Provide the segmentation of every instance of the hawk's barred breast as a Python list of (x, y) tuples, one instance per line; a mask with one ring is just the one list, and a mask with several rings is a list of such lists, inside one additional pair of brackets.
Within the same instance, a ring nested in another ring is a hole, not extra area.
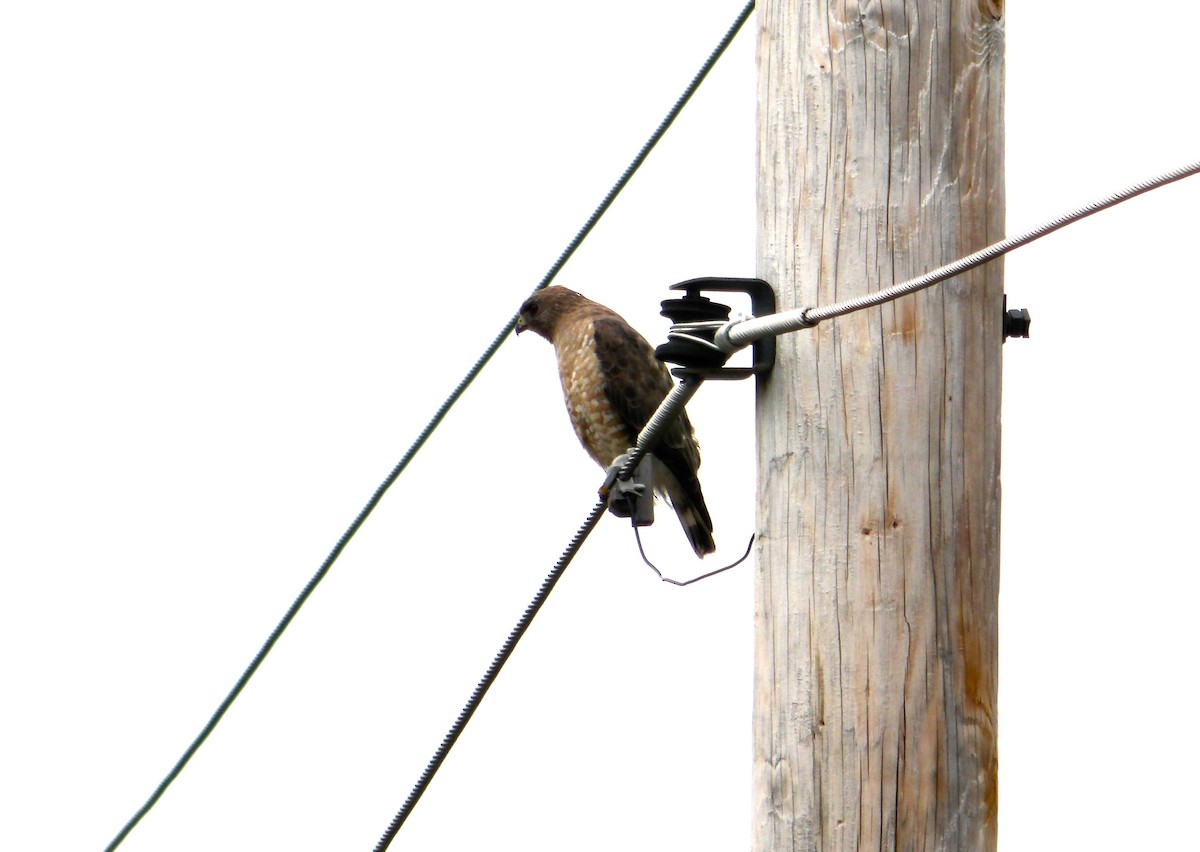
[(607, 468), (615, 458), (623, 453), (636, 442), (637, 434), (632, 435), (607, 398), (605, 390), (607, 381), (596, 353), (592, 319), (584, 319), (563, 330), (563, 339), (578, 341), (577, 345), (557, 346), (560, 378), (570, 419), (578, 438), (589, 454), (602, 468)]

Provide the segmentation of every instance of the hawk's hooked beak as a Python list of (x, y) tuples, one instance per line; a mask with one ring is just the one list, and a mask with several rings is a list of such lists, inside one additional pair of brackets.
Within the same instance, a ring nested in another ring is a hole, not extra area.
[(515, 326), (515, 333), (518, 335), (528, 327), (524, 314), (518, 314)]

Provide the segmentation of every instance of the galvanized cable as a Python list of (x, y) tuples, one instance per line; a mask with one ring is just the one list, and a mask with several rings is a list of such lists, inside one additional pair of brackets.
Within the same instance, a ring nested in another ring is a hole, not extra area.
[[(353, 521), (299, 594), (205, 725), (146, 801), (120, 830), (106, 848), (105, 852), (113, 852), (157, 802), (215, 728), (305, 603), (329, 571), (348, 543), (443, 420), (450, 410), (506, 340), (515, 327), (516, 318), (514, 314), (438, 409)], [(752, 0), (743, 9), (683, 92), (625, 170), (543, 277), (533, 292), (547, 287), (590, 233), (669, 128), (749, 17), (755, 6)]]
[(409, 795), (375, 846), (375, 851), (386, 850), (430, 783), (502, 668), (537, 613), (587, 537), (605, 512), (606, 500), (598, 500), (586, 519), (575, 534), (502, 646), (425, 768)]
[[(1159, 187), (1200, 172), (1199, 162), (1135, 185), (1059, 217), (1034, 229), (1001, 241), (924, 275), (873, 293), (820, 308), (806, 308), (762, 318), (738, 319), (722, 324), (716, 341), (724, 351), (732, 351), (764, 337), (811, 327), (821, 321), (887, 302), (928, 287), (980, 265), (1081, 219)], [(419, 779), (416, 785), (376, 846), (375, 852), (386, 850), (426, 789), (535, 615), (604, 512), (606, 500), (600, 499), (573, 538), (504, 644)], [(637, 444), (625, 457), (616, 475), (620, 479), (628, 479), (646, 453), (657, 441), (660, 434), (695, 393), (702, 381), (701, 376), (687, 375), (671, 392), (659, 407), (639, 436)], [(681, 329), (712, 325), (708, 323), (679, 323)]]
[(1200, 172), (1200, 162), (1195, 162), (1134, 185), (1073, 210), (1035, 228), (1005, 239), (925, 274), (874, 292), (821, 307), (807, 307), (784, 312), (766, 317), (732, 321), (723, 325), (716, 335), (716, 345), (724, 351), (731, 352), (762, 338), (811, 327), (822, 321), (885, 303), (926, 288), (979, 266), (1075, 222), (1143, 194)]
[[(403, 804), (374, 848), (374, 852), (386, 850), (418, 802), (515, 648), (558, 581), (588, 536), (598, 523), (607, 506), (607, 499), (601, 498), (595, 505), (543, 582), (453, 723)], [(663, 432), (677, 417), (702, 383), (701, 377), (689, 376), (679, 382), (665, 398), (639, 435), (636, 446), (624, 457), (616, 478), (629, 479), (640, 460), (660, 441)]]

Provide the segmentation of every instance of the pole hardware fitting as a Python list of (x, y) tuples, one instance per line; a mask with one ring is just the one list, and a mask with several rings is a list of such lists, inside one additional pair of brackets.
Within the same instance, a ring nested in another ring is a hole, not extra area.
[[(621, 479), (619, 475), (624, 468), (634, 450), (630, 448), (627, 452), (617, 457), (606, 471), (606, 476), (599, 493), (608, 501), (608, 508), (616, 517), (631, 518), (631, 522), (635, 527), (652, 525), (654, 521), (654, 499), (653, 468), (649, 457), (643, 457), (628, 479)], [(648, 495), (649, 499), (640, 499)]]
[(672, 373), (677, 376), (698, 375), (706, 379), (737, 380), (768, 373), (774, 366), (776, 345), (774, 336), (769, 336), (752, 343), (752, 362), (750, 367), (725, 367), (726, 361), (736, 349), (722, 333), (731, 325), (729, 307), (701, 295), (701, 291), (746, 293), (750, 296), (753, 316), (761, 317), (776, 313), (775, 293), (765, 280), (752, 278), (700, 277), (671, 285), (670, 291), (684, 291), (684, 297), (663, 300), (661, 314), (672, 321), (667, 342), (657, 347), (654, 353), (659, 360), (679, 365)]
[(1007, 309), (1007, 297), (1006, 293), (1003, 297), (1003, 324), (1002, 329), (1005, 342), (1009, 337), (1024, 338), (1030, 338), (1031, 315), (1028, 309)]

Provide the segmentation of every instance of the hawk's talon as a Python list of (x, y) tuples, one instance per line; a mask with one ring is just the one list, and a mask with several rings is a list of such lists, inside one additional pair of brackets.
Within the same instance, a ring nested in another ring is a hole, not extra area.
[(609, 511), (621, 518), (637, 516), (638, 523), (645, 525), (653, 522), (653, 498), (646, 502), (641, 499), (649, 493), (645, 480), (647, 476), (647, 469), (641, 467), (630, 473), (628, 478), (622, 479), (619, 474), (627, 466), (630, 455), (636, 450), (632, 447), (628, 452), (617, 457), (607, 469), (604, 482), (599, 492), (601, 498), (607, 501)]
[[(598, 492), (600, 497), (607, 500), (615, 483), (617, 483), (619, 475), (625, 466), (631, 454), (635, 448), (630, 448), (627, 452), (617, 457), (609, 466), (606, 470), (605, 478)], [(619, 481), (627, 483), (631, 480), (627, 479)]]

